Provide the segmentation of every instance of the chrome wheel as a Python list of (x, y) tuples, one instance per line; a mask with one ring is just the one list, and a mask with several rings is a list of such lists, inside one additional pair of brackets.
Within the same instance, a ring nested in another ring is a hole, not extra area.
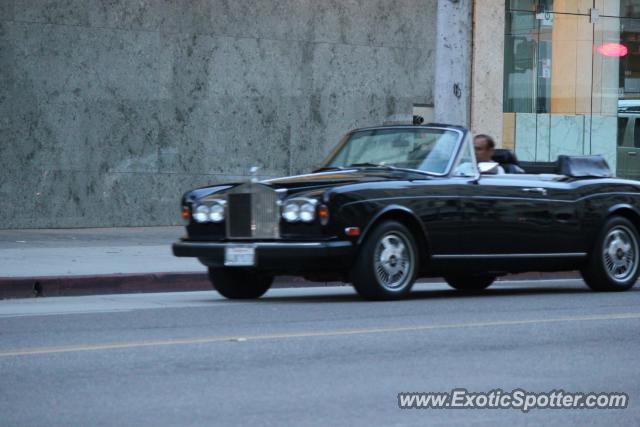
[(604, 239), (602, 258), (608, 276), (613, 280), (617, 282), (624, 282), (636, 273), (638, 262), (638, 243), (634, 233), (630, 229), (623, 225), (618, 225), (609, 230)]
[(415, 262), (415, 255), (409, 242), (405, 236), (396, 232), (389, 232), (380, 239), (376, 247), (374, 254), (374, 267), (376, 276), (380, 285), (389, 290), (397, 290), (402, 288), (412, 281)]

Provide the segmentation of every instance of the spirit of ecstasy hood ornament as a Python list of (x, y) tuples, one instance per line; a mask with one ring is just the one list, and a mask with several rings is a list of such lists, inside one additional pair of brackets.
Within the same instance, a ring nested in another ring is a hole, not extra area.
[(257, 166), (252, 166), (250, 169), (251, 178), (251, 182), (253, 183), (257, 183), (259, 181), (258, 178), (257, 173), (260, 168)]

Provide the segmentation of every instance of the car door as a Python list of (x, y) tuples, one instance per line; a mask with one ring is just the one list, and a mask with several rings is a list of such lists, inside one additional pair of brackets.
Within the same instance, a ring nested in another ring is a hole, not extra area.
[(576, 237), (578, 230), (578, 221), (577, 212), (570, 187), (561, 181), (562, 176), (543, 178), (532, 175), (504, 175), (484, 175), (476, 182), (471, 182), (462, 188), (461, 203), (463, 222), (463, 233), (468, 237), (463, 240), (464, 246), (459, 249), (469, 254), (482, 255), (496, 254), (514, 256), (523, 255), (571, 252), (577, 246)]
[(619, 114), (617, 121), (618, 128), (617, 135), (616, 177), (628, 177), (627, 157), (626, 154), (633, 138), (633, 125), (635, 120), (630, 116), (626, 114)]
[(634, 116), (631, 121), (630, 126), (633, 130), (633, 138), (628, 138), (628, 144), (623, 148), (625, 160), (625, 177), (636, 179), (640, 178), (640, 121), (637, 116)]

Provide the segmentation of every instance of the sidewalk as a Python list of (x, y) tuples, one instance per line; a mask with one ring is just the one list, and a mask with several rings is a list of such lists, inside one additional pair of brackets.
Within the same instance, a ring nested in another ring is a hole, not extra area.
[(141, 273), (164, 273), (205, 272), (205, 267), (195, 259), (174, 257), (171, 251), (171, 244), (180, 238), (184, 233), (184, 227), (138, 227), (133, 228), (59, 229), (17, 230), (0, 230), (0, 277), (72, 276)]
[[(194, 258), (178, 258), (172, 255), (171, 244), (184, 235), (184, 226), (167, 227), (100, 228), (88, 229), (56, 229), (0, 230), (0, 298), (24, 298), (38, 296), (86, 295), (97, 294), (212, 290), (206, 268)], [(322, 283), (310, 283), (299, 278), (283, 277), (275, 280), (274, 287), (293, 287), (322, 286)]]
[[(90, 229), (60, 229), (0, 230), (0, 298), (22, 298), (38, 296), (85, 295), (95, 294), (205, 290), (212, 289), (206, 273), (206, 268), (195, 259), (174, 257), (170, 245), (184, 234), (184, 228), (180, 226), (169, 227), (102, 228)], [(274, 286), (287, 287), (321, 286), (324, 284), (307, 282), (299, 278), (283, 277), (277, 279)], [(569, 272), (550, 275), (535, 273), (507, 277), (529, 279), (566, 277), (575, 278), (575, 273)]]
[(135, 228), (63, 229), (0, 230), (0, 298), (40, 296), (77, 295), (108, 293), (212, 289), (206, 277), (206, 269), (196, 259), (176, 258), (171, 254), (171, 244), (183, 234), (184, 227), (139, 227)]

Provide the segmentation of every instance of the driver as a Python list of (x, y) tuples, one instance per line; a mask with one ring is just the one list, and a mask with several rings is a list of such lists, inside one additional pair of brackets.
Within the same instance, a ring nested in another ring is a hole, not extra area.
[[(484, 134), (480, 134), (475, 136), (473, 141), (475, 153), (476, 161), (479, 162), (493, 162), (492, 158), (495, 152), (495, 142), (491, 136)], [(497, 165), (497, 174), (504, 174), (505, 172), (501, 165)]]

